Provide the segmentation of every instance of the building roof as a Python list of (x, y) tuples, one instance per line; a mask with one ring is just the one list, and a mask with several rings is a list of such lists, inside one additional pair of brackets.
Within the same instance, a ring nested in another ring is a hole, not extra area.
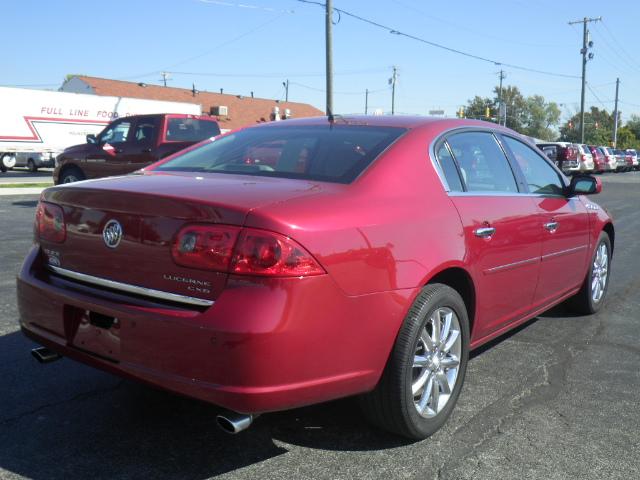
[(292, 118), (312, 117), (325, 115), (322, 111), (310, 105), (296, 102), (288, 102), (230, 94), (223, 94), (203, 91), (199, 91), (194, 95), (191, 89), (168, 87), (78, 75), (70, 78), (76, 78), (87, 84), (88, 93), (92, 93), (103, 96), (113, 96), (200, 104), (204, 114), (211, 113), (212, 107), (223, 106), (228, 107), (228, 115), (219, 117), (220, 129), (234, 129), (270, 120), (274, 107), (278, 106), (282, 116), (286, 108), (290, 110)]

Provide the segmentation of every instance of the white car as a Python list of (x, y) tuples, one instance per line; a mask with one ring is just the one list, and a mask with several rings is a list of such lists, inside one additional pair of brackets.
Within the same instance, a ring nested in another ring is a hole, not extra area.
[(2, 162), (3, 169), (9, 170), (15, 167), (26, 167), (30, 172), (35, 172), (40, 168), (53, 168), (55, 165), (55, 153), (51, 152), (14, 152), (10, 153), (5, 153), (1, 155), (0, 162)]
[(594, 163), (593, 156), (588, 146), (584, 144), (575, 144), (578, 148), (578, 158), (579, 166), (578, 170), (581, 172), (594, 172)]

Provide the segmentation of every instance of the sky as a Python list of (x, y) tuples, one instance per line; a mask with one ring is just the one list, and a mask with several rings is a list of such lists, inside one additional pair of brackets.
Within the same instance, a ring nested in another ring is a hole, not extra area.
[[(443, 110), (450, 117), (474, 95), (491, 96), (501, 68), (506, 75), (504, 85), (516, 85), (524, 95), (540, 95), (559, 104), (565, 120), (580, 109), (582, 26), (567, 23), (587, 17), (602, 17), (602, 21), (589, 24), (593, 58), (587, 65), (586, 105), (613, 110), (616, 78), (620, 78), (620, 106), (623, 122), (632, 114), (640, 114), (640, 52), (638, 38), (639, 2), (628, 0), (481, 0), (438, 1), (424, 0), (333, 0), (334, 7), (388, 28), (376, 26), (344, 13), (333, 13), (334, 113), (365, 113), (365, 90), (369, 89), (368, 110), (381, 109), (386, 113), (391, 110), (391, 89), (388, 82), (394, 65), (398, 71), (395, 102), (396, 113), (427, 115), (430, 110)], [(111, 0), (102, 3), (73, 0), (1, 0), (0, 16), (3, 20), (3, 64), (0, 85), (56, 90), (68, 74), (80, 74), (161, 85), (161, 71), (170, 72), (169, 86), (217, 91), (268, 98), (285, 99), (284, 81), (289, 80), (289, 99), (325, 109), (325, 50), (324, 7), (296, 0)], [(482, 60), (424, 43), (429, 42), (488, 60)]]

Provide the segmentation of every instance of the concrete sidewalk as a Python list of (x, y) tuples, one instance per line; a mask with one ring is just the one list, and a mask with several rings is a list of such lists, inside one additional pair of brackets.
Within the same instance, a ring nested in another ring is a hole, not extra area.
[(45, 188), (41, 187), (26, 187), (22, 188), (19, 187), (15, 188), (0, 188), (0, 196), (19, 195), (37, 195), (41, 193)]

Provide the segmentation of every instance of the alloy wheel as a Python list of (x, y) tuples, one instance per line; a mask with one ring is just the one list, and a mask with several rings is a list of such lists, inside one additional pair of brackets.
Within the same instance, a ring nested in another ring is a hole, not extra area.
[(600, 302), (605, 292), (606, 287), (606, 283), (608, 279), (608, 267), (609, 259), (608, 250), (606, 244), (600, 243), (597, 249), (592, 268), (591, 285), (591, 289), (592, 299), (594, 303)]
[(422, 330), (415, 351), (412, 372), (412, 391), (415, 408), (421, 416), (428, 418), (434, 417), (441, 412), (451, 397), (458, 377), (462, 347), (462, 341), (460, 325), (457, 315), (453, 310), (447, 307), (439, 307), (432, 313)]

